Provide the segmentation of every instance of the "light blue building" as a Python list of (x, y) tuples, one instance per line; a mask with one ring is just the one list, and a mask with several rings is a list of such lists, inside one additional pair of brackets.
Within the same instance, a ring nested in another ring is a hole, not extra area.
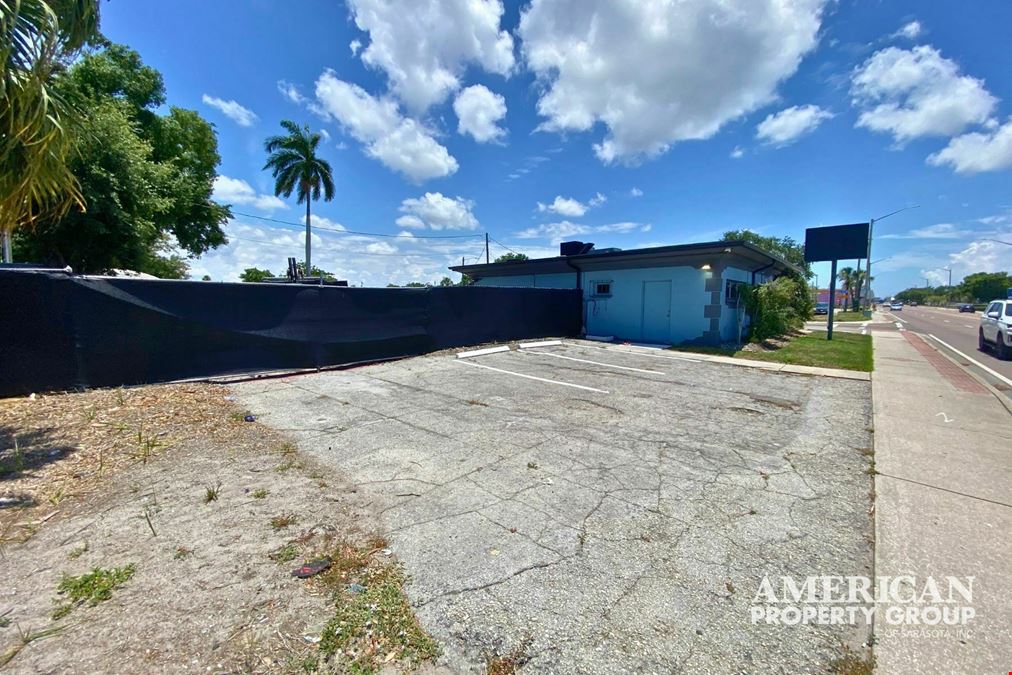
[(798, 267), (745, 241), (722, 241), (628, 250), (593, 248), (593, 244), (562, 242), (559, 257), (451, 267), (453, 271), (469, 275), (479, 286), (556, 288), (578, 288), (583, 290), (584, 328), (587, 335), (658, 344), (717, 344), (734, 342), (747, 333), (748, 318), (738, 299), (739, 285), (761, 283), (791, 271), (800, 272)]

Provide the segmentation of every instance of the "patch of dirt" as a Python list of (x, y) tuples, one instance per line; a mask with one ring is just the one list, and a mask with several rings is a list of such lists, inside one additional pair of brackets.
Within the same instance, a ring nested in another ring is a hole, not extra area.
[[(363, 654), (322, 653), (318, 646), (348, 591), (317, 578), (298, 580), (290, 572), (305, 562), (326, 554), (335, 561), (327, 579), (365, 584), (379, 571), (399, 569), (390, 550), (372, 531), (374, 519), (349, 482), (313, 464), (281, 436), (254, 421), (248, 423), (225, 387), (205, 384), (174, 384), (0, 400), (0, 579), (0, 664), (12, 672), (288, 672), (309, 669), (340, 669)], [(406, 666), (420, 657), (393, 638), (373, 635), (365, 618), (362, 632), (348, 643), (367, 656), (374, 645), (389, 667)], [(71, 586), (132, 565), (99, 601), (74, 603), (57, 589)], [(344, 566), (339, 551), (356, 551), (355, 566)], [(408, 608), (399, 625), (417, 625)]]

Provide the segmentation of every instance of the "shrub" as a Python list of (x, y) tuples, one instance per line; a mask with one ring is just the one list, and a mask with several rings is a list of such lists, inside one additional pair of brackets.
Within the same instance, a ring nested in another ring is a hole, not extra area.
[(753, 341), (760, 341), (779, 336), (793, 330), (798, 330), (811, 315), (814, 307), (807, 283), (802, 279), (784, 276), (760, 285), (747, 288), (743, 293), (746, 308), (751, 316), (751, 337)]

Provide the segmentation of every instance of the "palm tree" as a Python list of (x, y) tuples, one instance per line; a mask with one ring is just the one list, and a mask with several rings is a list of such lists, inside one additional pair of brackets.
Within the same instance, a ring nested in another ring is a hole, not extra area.
[(857, 270), (854, 274), (853, 280), (852, 282), (855, 287), (854, 295), (851, 302), (853, 311), (859, 311), (861, 307), (862, 290), (867, 278), (867, 270)]
[(844, 267), (838, 271), (838, 278), (840, 281), (842, 286), (842, 290), (846, 293), (849, 301), (852, 297), (852, 292), (854, 288), (856, 276), (856, 273), (854, 269), (850, 267)]
[(73, 204), (83, 205), (76, 179), (67, 164), (70, 142), (70, 125), (73, 121), (69, 106), (51, 91), (50, 85), (58, 69), (88, 42), (98, 37), (99, 0), (0, 0), (0, 172), (0, 230), (4, 243), (4, 260), (9, 259), (10, 235), (16, 227), (30, 225), (41, 216), (62, 213)]
[(284, 120), (280, 124), (289, 134), (269, 137), (265, 142), (265, 151), (270, 155), (263, 169), (270, 168), (275, 179), (275, 195), (287, 198), (295, 191), (297, 195), (297, 203), (306, 203), (305, 270), (312, 270), (311, 257), (311, 201), (319, 199), (322, 191), (325, 201), (331, 201), (334, 196), (334, 186), (330, 164), (315, 154), (321, 139), (321, 134), (311, 132), (308, 125), (300, 126), (289, 120)]

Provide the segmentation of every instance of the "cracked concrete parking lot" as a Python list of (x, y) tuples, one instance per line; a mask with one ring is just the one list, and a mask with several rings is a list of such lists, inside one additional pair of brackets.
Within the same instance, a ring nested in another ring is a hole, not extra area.
[(753, 625), (749, 609), (763, 576), (872, 575), (870, 383), (796, 375), (698, 361), (670, 352), (640, 352), (568, 341), (563, 345), (456, 359), (448, 353), (346, 370), (235, 385), (239, 398), (262, 422), (289, 433), (300, 446), (346, 476), (368, 500), (413, 581), (407, 590), (423, 624), (443, 646), (442, 664), (456, 671), (480, 671), (488, 657), (524, 646), (531, 672), (742, 672), (825, 672), (848, 645), (856, 647), (869, 637), (862, 627)]

